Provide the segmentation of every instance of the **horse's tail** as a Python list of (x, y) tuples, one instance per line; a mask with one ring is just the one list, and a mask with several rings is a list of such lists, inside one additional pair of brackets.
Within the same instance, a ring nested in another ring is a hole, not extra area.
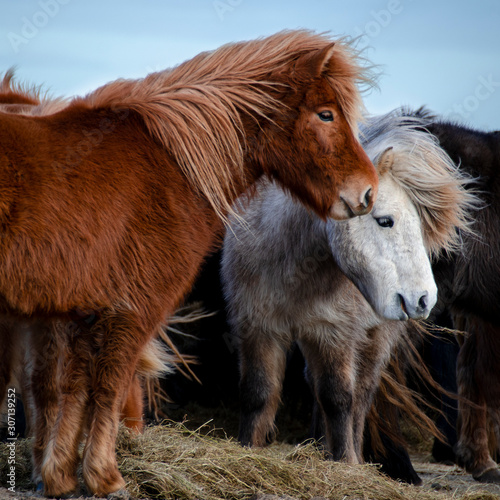
[(172, 373), (178, 371), (188, 378), (193, 379), (201, 384), (200, 380), (190, 366), (198, 363), (194, 356), (183, 354), (179, 351), (170, 337), (169, 333), (190, 336), (178, 326), (196, 322), (202, 319), (213, 315), (215, 313), (208, 313), (201, 308), (198, 303), (177, 309), (175, 315), (169, 318), (166, 326), (161, 328), (158, 333), (158, 339), (154, 339), (147, 345), (140, 358), (137, 367), (137, 374), (143, 378), (149, 410), (157, 417), (162, 413), (160, 409), (163, 402), (172, 402), (169, 397), (161, 386), (160, 378)]

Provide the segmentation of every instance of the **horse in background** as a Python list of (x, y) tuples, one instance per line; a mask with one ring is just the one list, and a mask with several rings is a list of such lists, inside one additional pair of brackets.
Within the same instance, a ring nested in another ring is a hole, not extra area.
[(368, 120), (368, 125), (362, 129), (363, 146), (376, 165), (379, 177), (379, 194), (371, 214), (346, 221), (322, 220), (290, 198), (274, 184), (263, 181), (257, 189), (257, 195), (238, 212), (246, 224), (233, 223), (224, 240), (221, 274), (228, 307), (228, 319), (238, 345), (241, 375), (240, 384), (241, 414), (239, 440), (244, 445), (263, 446), (274, 433), (274, 419), (279, 404), (287, 353), (295, 340), (305, 357), (315, 398), (323, 423), (328, 453), (334, 459), (357, 463), (363, 462), (362, 450), (364, 423), (384, 369), (395, 346), (406, 333), (406, 320), (426, 318), (437, 300), (437, 289), (433, 278), (429, 257), (444, 249), (452, 252), (458, 245), (456, 228), (468, 228), (468, 209), (476, 199), (463, 188), (468, 181), (429, 135), (419, 130), (420, 120), (388, 115)]
[[(125, 487), (117, 467), (114, 449), (122, 402), (135, 374), (140, 355), (189, 290), (205, 256), (217, 247), (233, 201), (264, 175), (275, 180), (321, 217), (345, 218), (370, 212), (376, 197), (378, 182), (376, 171), (355, 137), (362, 107), (357, 83), (368, 80), (348, 44), (305, 31), (287, 31), (259, 40), (229, 44), (211, 52), (203, 53), (169, 71), (154, 73), (141, 80), (120, 80), (106, 85), (84, 97), (72, 100), (58, 113), (36, 117), (0, 113), (1, 204), (0, 279), (1, 313), (12, 318), (40, 317), (68, 321), (76, 311), (99, 311), (98, 320), (89, 328), (67, 336), (60, 358), (60, 400), (54, 391), (46, 395), (41, 413), (56, 416), (45, 423), (49, 438), (40, 468), (46, 496), (59, 496), (71, 493), (77, 486), (78, 447), (85, 428), (89, 428), (81, 468), (86, 485), (93, 494), (103, 496)], [(51, 332), (43, 330), (36, 337), (39, 358), (54, 340)], [(53, 381), (54, 373), (42, 368), (38, 376)]]
[(451, 317), (453, 327), (466, 333), (457, 337), (459, 345), (456, 369), (458, 396), (457, 442), (451, 442), (457, 463), (468, 471), (477, 481), (500, 483), (500, 471), (492, 456), (492, 450), (497, 451), (500, 438), (500, 376), (497, 368), (500, 362), (500, 235), (500, 131), (484, 132), (472, 129), (460, 124), (447, 121), (423, 108), (415, 111), (404, 109), (400, 114), (419, 117), (427, 131), (436, 137), (440, 145), (460, 167), (462, 171), (475, 178), (478, 192), (483, 202), (482, 208), (475, 212), (471, 231), (462, 234), (462, 251), (452, 256), (443, 255), (432, 265), (441, 298), (435, 313), (442, 318)]

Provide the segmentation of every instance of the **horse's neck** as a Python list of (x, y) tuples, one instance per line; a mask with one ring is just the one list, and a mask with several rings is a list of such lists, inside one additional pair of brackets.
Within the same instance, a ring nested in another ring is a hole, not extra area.
[(327, 295), (342, 287), (348, 280), (339, 268), (333, 258), (326, 230), (326, 223), (302, 205), (283, 192), (278, 186), (271, 185), (266, 194), (264, 211), (269, 221), (269, 232), (262, 235), (269, 240), (268, 246), (274, 254), (276, 269), (281, 269), (284, 274), (284, 281), (289, 280), (296, 284), (300, 281), (302, 288), (308, 289), (311, 296), (318, 294)]
[(273, 255), (271, 259), (272, 263), (268, 269), (277, 276), (275, 283), (280, 283), (283, 290), (291, 320), (298, 329), (309, 328), (311, 319), (316, 317), (316, 326), (324, 325), (329, 332), (332, 327), (339, 333), (358, 331), (363, 328), (369, 328), (379, 325), (380, 319), (351, 280), (345, 275), (335, 261), (328, 237), (326, 223), (310, 212), (300, 204), (283, 194), (280, 188), (274, 187), (274, 211), (272, 203), (266, 210), (273, 219), (273, 245), (267, 245), (272, 249)]
[(273, 231), (276, 235), (282, 235), (281, 238), (276, 237), (275, 245), (281, 245), (286, 248), (290, 257), (296, 260), (302, 260), (305, 258), (319, 253), (331, 255), (328, 245), (326, 234), (325, 224), (313, 213), (289, 195), (284, 193), (282, 189), (273, 183), (270, 187), (268, 195), (268, 216), (273, 219), (274, 228)]

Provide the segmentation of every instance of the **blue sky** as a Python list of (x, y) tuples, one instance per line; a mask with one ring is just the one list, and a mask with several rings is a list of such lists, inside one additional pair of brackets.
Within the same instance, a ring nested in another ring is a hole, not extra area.
[(366, 94), (365, 103), (371, 113), (383, 113), (403, 104), (418, 106), (425, 104), (435, 111), (480, 129), (491, 130), (500, 129), (500, 2), (496, 0), (457, 1), (421, 0), (308, 0), (279, 2), (270, 0), (150, 0), (137, 1), (74, 0), (0, 0), (0, 72), (16, 65), (20, 80), (44, 85), (54, 96), (82, 94), (119, 77), (139, 78), (150, 72), (170, 67), (202, 51), (215, 48), (224, 43), (268, 35), (283, 29), (306, 28), (318, 31), (329, 31), (334, 35), (363, 35), (358, 45), (366, 50), (366, 55), (380, 70), (379, 89)]

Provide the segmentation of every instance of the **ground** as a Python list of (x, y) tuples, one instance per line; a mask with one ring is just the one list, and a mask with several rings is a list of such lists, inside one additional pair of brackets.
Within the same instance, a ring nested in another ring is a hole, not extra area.
[(428, 455), (412, 455), (411, 458), (415, 469), (424, 482), (422, 488), (431, 491), (435, 491), (441, 493), (435, 498), (460, 498), (467, 493), (479, 492), (482, 491), (491, 493), (491, 498), (500, 498), (500, 485), (479, 483), (473, 479), (471, 475), (466, 473), (459, 467), (455, 466), (431, 463)]

